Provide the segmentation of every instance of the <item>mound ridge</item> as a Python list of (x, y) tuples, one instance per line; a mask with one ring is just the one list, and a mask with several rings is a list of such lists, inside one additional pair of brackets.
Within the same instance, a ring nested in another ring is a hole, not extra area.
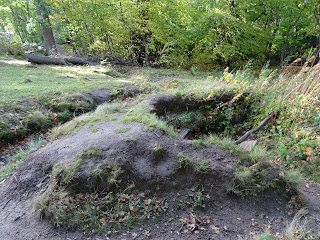
[[(196, 145), (190, 140), (180, 140), (167, 134), (162, 130), (153, 129), (145, 125), (133, 122), (127, 123), (119, 123), (121, 116), (116, 120), (105, 119), (90, 126), (85, 126), (75, 132), (54, 141), (30, 155), (6, 181), (0, 186), (0, 195), (5, 196), (0, 206), (3, 210), (9, 211), (10, 216), (4, 225), (0, 227), (0, 236), (9, 239), (25, 239), (25, 236), (32, 238), (35, 233), (27, 230), (31, 226), (37, 231), (41, 232), (42, 236), (34, 239), (83, 239), (82, 232), (72, 231), (60, 228), (59, 232), (60, 236), (56, 236), (57, 231), (47, 220), (60, 227), (81, 228), (76, 224), (65, 224), (73, 221), (69, 217), (57, 220), (57, 213), (70, 211), (64, 207), (70, 204), (75, 204), (95, 196), (94, 203), (106, 198), (112, 193), (119, 197), (130, 196), (130, 200), (139, 201), (138, 196), (146, 194), (147, 198), (141, 200), (144, 204), (144, 210), (152, 199), (156, 199), (149, 206), (158, 206), (159, 202), (163, 203), (163, 215), (156, 213), (157, 224), (150, 222), (143, 226), (148, 229), (161, 228), (166, 229), (169, 223), (171, 227), (161, 232), (153, 231), (152, 239), (187, 239), (180, 232), (193, 233), (188, 230), (188, 224), (180, 226), (179, 218), (188, 220), (197, 214), (207, 217), (212, 215), (216, 217), (215, 223), (222, 231), (213, 228), (200, 234), (203, 237), (215, 235), (214, 239), (230, 239), (237, 235), (247, 235), (246, 229), (253, 227), (249, 223), (253, 213), (256, 217), (263, 211), (263, 216), (272, 217), (273, 229), (281, 229), (285, 222), (280, 220), (288, 219), (286, 207), (275, 200), (273, 196), (262, 195), (262, 200), (256, 200), (249, 198), (245, 200), (228, 195), (228, 190), (234, 183), (235, 174), (239, 161), (237, 157), (225, 152), (222, 148), (204, 142), (200, 145)], [(263, 217), (256, 222), (265, 227), (270, 219)], [(112, 227), (112, 239), (122, 239), (121, 235), (115, 233)], [(35, 212), (35, 207), (45, 217), (45, 221), (40, 221), (39, 214)], [(106, 219), (99, 217), (95, 224), (103, 223)], [(131, 231), (139, 231), (139, 223), (135, 229), (134, 225)], [(0, 214), (1, 219), (5, 219), (9, 215)], [(239, 216), (240, 222), (234, 222), (235, 216)], [(122, 224), (121, 219), (117, 218), (118, 224)], [(252, 230), (259, 233), (261, 228)], [(127, 192), (129, 188), (131, 193), (122, 195)], [(100, 234), (110, 234), (108, 231)], [(150, 214), (155, 211), (152, 207)], [(171, 223), (172, 219), (178, 220)], [(20, 220), (24, 220), (22, 225)], [(193, 239), (192, 235), (188, 236)]]
[[(157, 130), (147, 131), (147, 126), (137, 123), (132, 123), (120, 124), (115, 121), (109, 121), (105, 123), (96, 125), (98, 131), (93, 133), (89, 130), (90, 126), (85, 126), (79, 131), (70, 135), (57, 140), (51, 143), (45, 147), (30, 155), (22, 165), (18, 169), (14, 176), (19, 176), (18, 185), (13, 177), (10, 181), (9, 186), (13, 189), (33, 190), (38, 186), (48, 182), (51, 176), (51, 171), (54, 164), (61, 164), (62, 168), (71, 165), (77, 160), (77, 156), (91, 148), (100, 149), (103, 153), (95, 158), (91, 157), (85, 160), (82, 167), (84, 176), (88, 177), (86, 171), (91, 167), (93, 175), (95, 167), (113, 163), (123, 166), (136, 177), (141, 179), (141, 182), (158, 183), (164, 182), (168, 187), (168, 179), (179, 171), (178, 157), (178, 153), (182, 153), (197, 163), (202, 160), (207, 160), (216, 177), (223, 177), (223, 175), (232, 173), (236, 159), (219, 148), (213, 145), (205, 144), (199, 148), (192, 145), (192, 141), (188, 140), (180, 140), (168, 135), (161, 130)], [(162, 147), (163, 154), (158, 157), (153, 148), (158, 145)], [(116, 131), (123, 128), (128, 131), (119, 134)], [(174, 181), (171, 178), (170, 182), (175, 185)]]

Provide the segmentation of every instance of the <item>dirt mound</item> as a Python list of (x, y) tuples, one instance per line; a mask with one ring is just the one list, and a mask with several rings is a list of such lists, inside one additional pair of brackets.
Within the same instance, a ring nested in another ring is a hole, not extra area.
[[(3, 197), (0, 206), (2, 210), (0, 214), (0, 238), (7, 239), (83, 239), (82, 233), (69, 231), (60, 228), (56, 230), (46, 221), (40, 221), (39, 216), (34, 210), (34, 206), (50, 221), (59, 226), (79, 228), (88, 234), (96, 233), (105, 234), (113, 239), (123, 239), (123, 235), (115, 233), (131, 227), (125, 238), (132, 239), (139, 231), (141, 239), (150, 236), (154, 239), (194, 239), (195, 235), (203, 237), (214, 236), (214, 239), (232, 239), (236, 236), (245, 236), (252, 232), (259, 232), (267, 226), (276, 231), (280, 230), (289, 216), (283, 196), (268, 192), (255, 199), (250, 198), (246, 200), (228, 195), (230, 188), (235, 187), (235, 172), (240, 160), (218, 147), (207, 143), (195, 144), (189, 140), (180, 140), (168, 135), (161, 130), (156, 130), (141, 124), (133, 123), (120, 124), (115, 121), (106, 120), (91, 126), (86, 126), (77, 132), (53, 142), (29, 156), (13, 175), (0, 185), (0, 193)], [(108, 207), (110, 202), (114, 204), (112, 208)], [(93, 215), (82, 215), (87, 212)], [(88, 225), (81, 225), (84, 221)]]
[[(116, 164), (123, 168), (127, 179), (135, 180), (140, 189), (149, 189), (157, 184), (159, 188), (160, 185), (167, 189), (184, 188), (192, 185), (195, 180), (190, 174), (186, 175), (185, 172), (180, 172), (181, 168), (179, 161), (179, 157), (184, 156), (195, 164), (203, 160), (207, 161), (213, 173), (209, 182), (213, 182), (220, 178), (219, 183), (226, 182), (223, 179), (232, 174), (236, 163), (236, 159), (227, 154), (221, 149), (212, 145), (203, 145), (200, 149), (194, 146), (191, 141), (186, 140), (182, 141), (170, 136), (159, 130), (148, 131), (148, 127), (137, 123), (119, 124), (114, 121), (110, 121), (104, 124), (96, 126), (97, 132), (90, 132), (90, 127), (86, 126), (78, 132), (74, 133), (67, 137), (57, 140), (45, 147), (30, 155), (26, 161), (19, 167), (14, 176), (7, 180), (6, 185), (12, 190), (25, 192), (26, 191), (34, 191), (38, 189), (40, 185), (45, 186), (49, 183), (53, 166), (60, 166), (62, 171), (78, 161), (78, 156), (82, 155), (81, 167), (78, 168), (79, 173), (73, 179), (74, 183), (70, 184), (77, 191), (86, 192), (98, 187), (94, 185), (95, 172), (99, 169), (104, 170), (108, 169), (111, 164)], [(88, 155), (86, 151), (92, 151)], [(104, 188), (103, 183), (100, 187)], [(12, 197), (17, 196), (14, 193)]]

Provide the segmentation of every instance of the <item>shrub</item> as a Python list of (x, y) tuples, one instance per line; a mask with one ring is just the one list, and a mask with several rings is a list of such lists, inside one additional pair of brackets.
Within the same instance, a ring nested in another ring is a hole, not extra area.
[(45, 131), (52, 126), (52, 124), (48, 117), (43, 114), (43, 113), (39, 111), (36, 111), (32, 113), (24, 120), (23, 124), (27, 127), (29, 131), (34, 132), (38, 132)]

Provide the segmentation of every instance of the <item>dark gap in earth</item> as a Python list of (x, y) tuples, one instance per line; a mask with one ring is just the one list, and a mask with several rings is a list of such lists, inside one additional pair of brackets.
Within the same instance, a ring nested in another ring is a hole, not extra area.
[(211, 98), (212, 99), (197, 99), (179, 98), (175, 103), (161, 102), (155, 106), (156, 108), (155, 112), (159, 118), (181, 132), (184, 131), (188, 134), (184, 138), (191, 139), (196, 139), (208, 134), (225, 132), (232, 136), (239, 136), (244, 132), (245, 122), (249, 119), (252, 108), (251, 103), (248, 99), (248, 94), (244, 94), (237, 98), (236, 94), (229, 93), (225, 93)]

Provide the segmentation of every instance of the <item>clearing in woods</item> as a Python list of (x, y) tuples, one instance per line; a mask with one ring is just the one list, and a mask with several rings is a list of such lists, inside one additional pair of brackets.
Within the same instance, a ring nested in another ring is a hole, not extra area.
[[(281, 160), (281, 154), (265, 150), (266, 144), (272, 147), (277, 143), (271, 136), (281, 130), (273, 125), (282, 126), (278, 121), (282, 116), (283, 106), (272, 109), (266, 103), (266, 94), (274, 90), (271, 86), (263, 85), (265, 78), (245, 89), (239, 79), (250, 81), (247, 70), (237, 73), (193, 73), (161, 69), (103, 66), (71, 67), (33, 66), (23, 61), (0, 60), (1, 103), (0, 136), (3, 140), (0, 193), (2, 197), (0, 204), (0, 239), (228, 239), (319, 239), (320, 216), (320, 189), (318, 183), (300, 175)], [(248, 150), (236, 146), (234, 141), (258, 124), (273, 111), (277, 110), (271, 120), (257, 133), (250, 136), (251, 140), (257, 140), (258, 145)], [(318, 145), (309, 144), (303, 150), (312, 152), (307, 160), (317, 155)], [(35, 140), (26, 143), (25, 139), (33, 139), (34, 134), (40, 135), (43, 141), (35, 147)], [(261, 107), (270, 108), (268, 113), (262, 111)], [(17, 146), (21, 146), (22, 150), (17, 152)], [(271, 71), (268, 80), (272, 81)], [(48, 134), (47, 130), (55, 126)]]

